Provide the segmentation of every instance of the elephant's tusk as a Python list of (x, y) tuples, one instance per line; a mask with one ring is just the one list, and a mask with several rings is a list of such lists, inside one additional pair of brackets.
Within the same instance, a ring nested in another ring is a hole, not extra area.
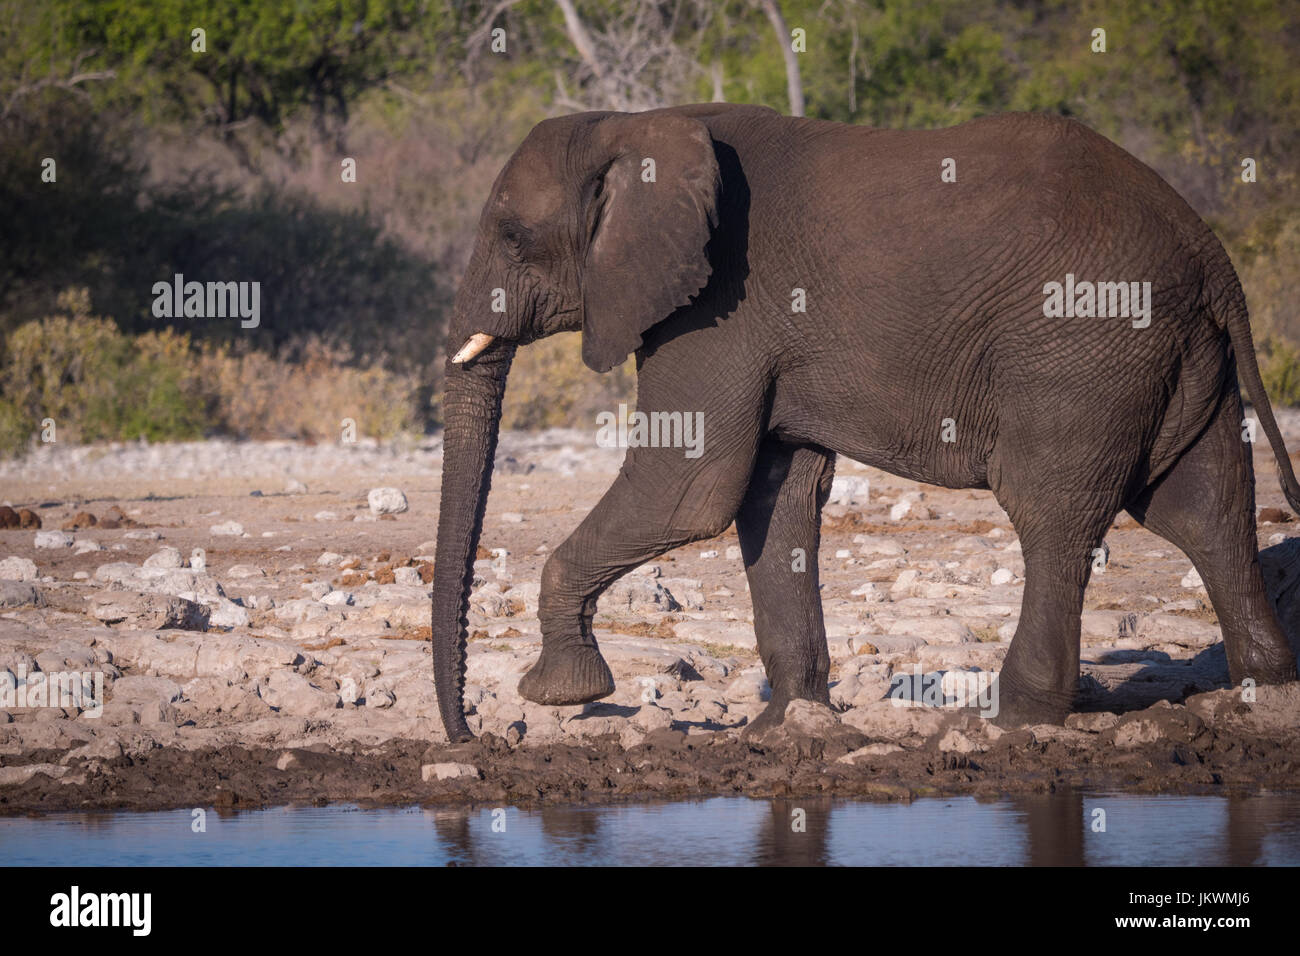
[(474, 358), (491, 345), (496, 336), (480, 332), (472, 335), (450, 361), (454, 364), (461, 364)]

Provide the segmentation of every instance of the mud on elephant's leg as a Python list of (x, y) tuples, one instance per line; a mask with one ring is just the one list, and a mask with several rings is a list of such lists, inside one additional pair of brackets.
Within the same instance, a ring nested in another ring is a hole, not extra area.
[(805, 699), (828, 704), (829, 659), (819, 587), (818, 560), (821, 509), (829, 494), (834, 471), (834, 455), (824, 449), (787, 444), (769, 436), (762, 444), (746, 497), (737, 518), (737, 528), (750, 588), (758, 650), (772, 687), (771, 703), (748, 729), (759, 730), (781, 723), (790, 700)]
[(1296, 659), (1270, 602), (1259, 564), (1254, 505), (1254, 478), (1249, 444), (1241, 440), (1239, 423), (1243, 415), (1235, 389), (1224, 401), (1220, 413), (1192, 447), (1159, 480), (1128, 507), (1135, 519), (1185, 552), (1202, 578), (1222, 628), (1231, 679), (1235, 685), (1250, 677), (1259, 685), (1296, 680)]
[(758, 402), (743, 407), (744, 423), (729, 422), (720, 412), (713, 417), (716, 437), (699, 458), (685, 458), (682, 447), (632, 448), (616, 481), (574, 532), (552, 555), (543, 569), (538, 611), (544, 647), (538, 661), (519, 682), (519, 693), (528, 700), (549, 705), (580, 704), (608, 696), (614, 692), (614, 679), (599, 650), (591, 627), (598, 597), (624, 573), (671, 549), (721, 533), (731, 523), (743, 496), (758, 442), (758, 429), (749, 421), (759, 413)]

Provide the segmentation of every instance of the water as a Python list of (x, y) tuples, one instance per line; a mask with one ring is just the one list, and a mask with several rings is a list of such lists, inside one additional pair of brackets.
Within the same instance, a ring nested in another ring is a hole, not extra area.
[(599, 807), (438, 809), (284, 808), (203, 816), (207, 832), (195, 832), (193, 811), (54, 814), (42, 817), (0, 818), (0, 865), (444, 865), (846, 865), (1082, 865), (1095, 866), (1300, 865), (1300, 794), (1276, 794), (1239, 798), (1071, 793), (984, 801), (973, 798), (923, 799), (908, 805), (806, 799), (760, 800), (719, 798), (688, 802)]

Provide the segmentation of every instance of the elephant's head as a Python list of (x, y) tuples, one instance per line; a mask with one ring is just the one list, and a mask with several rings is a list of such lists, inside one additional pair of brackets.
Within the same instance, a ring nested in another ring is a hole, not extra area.
[(432, 637), (436, 687), (444, 727), (453, 742), (471, 738), (463, 713), (466, 619), (475, 556), (488, 495), (506, 377), (516, 346), (555, 332), (581, 330), (584, 363), (600, 373), (616, 366), (641, 345), (641, 335), (690, 300), (706, 285), (711, 270), (706, 249), (717, 214), (719, 171), (709, 130), (699, 121), (669, 110), (639, 114), (587, 113), (546, 121), (536, 126), (497, 178), (481, 217), (472, 256), (456, 299), (450, 327), (444, 409), (444, 463), (433, 591)]

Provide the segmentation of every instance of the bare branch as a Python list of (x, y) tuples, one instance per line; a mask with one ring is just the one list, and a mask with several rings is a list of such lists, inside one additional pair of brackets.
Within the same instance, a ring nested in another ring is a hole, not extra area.
[(788, 96), (791, 116), (804, 116), (805, 106), (797, 54), (792, 48), (790, 35), (785, 21), (776, 0), (759, 0), (761, 7), (768, 18), (776, 34), (785, 62)]
[(86, 58), (93, 55), (95, 51), (89, 51), (78, 55), (75, 59), (69, 76), (61, 77), (52, 74), (39, 80), (17, 86), (10, 94), (0, 117), (7, 117), (22, 98), (34, 95), (46, 89), (60, 89), (84, 98), (88, 96), (85, 91), (79, 88), (82, 84), (107, 80), (116, 78), (116, 72), (111, 70), (79, 72), (79, 67)]

